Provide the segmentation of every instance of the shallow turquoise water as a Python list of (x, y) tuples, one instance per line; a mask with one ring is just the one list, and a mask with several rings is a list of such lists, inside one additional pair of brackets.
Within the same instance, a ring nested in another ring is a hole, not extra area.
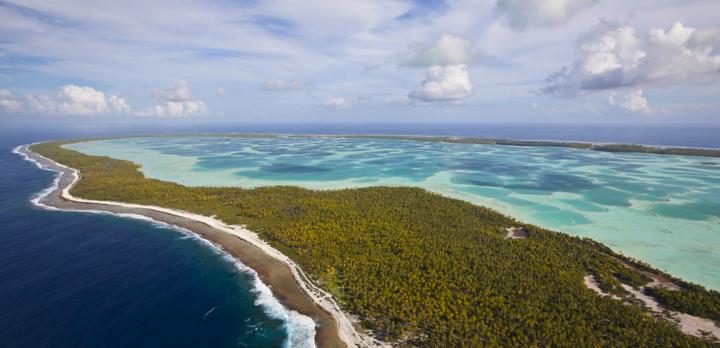
[(193, 186), (228, 186), (251, 187), (285, 184), (314, 188), (341, 188), (380, 185), (404, 185), (415, 186), (490, 207), (519, 219), (551, 229), (598, 240), (627, 255), (640, 259), (680, 277), (720, 290), (720, 205), (720, 159), (699, 157), (599, 152), (566, 148), (455, 144), (432, 142), (360, 139), (276, 138), (260, 139), (180, 137), (176, 138), (128, 138), (70, 144), (65, 147), (91, 154), (129, 160), (140, 164), (146, 176)]

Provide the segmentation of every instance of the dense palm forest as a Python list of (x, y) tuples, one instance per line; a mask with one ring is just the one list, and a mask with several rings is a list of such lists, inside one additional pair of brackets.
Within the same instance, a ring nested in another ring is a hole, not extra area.
[[(191, 187), (145, 178), (134, 163), (104, 157), (90, 156), (62, 148), (60, 142), (33, 145), (32, 150), (81, 171), (83, 178), (71, 193), (84, 198), (159, 205), (217, 217), (229, 224), (244, 224), (299, 263), (316, 281), (334, 294), (346, 310), (361, 319), (363, 325), (384, 340), (402, 345), (435, 347), (610, 346), (624, 347), (663, 346), (691, 347), (713, 344), (684, 334), (666, 321), (652, 318), (639, 307), (598, 295), (584, 287), (583, 277), (591, 273), (604, 291), (622, 294), (621, 282), (637, 287), (651, 281), (624, 264), (648, 270), (647, 266), (625, 259), (599, 243), (523, 224), (492, 210), (414, 188), (380, 187), (327, 191), (318, 191), (292, 187), (272, 187), (255, 189)], [(674, 308), (718, 320), (719, 293), (681, 282), (685, 289), (657, 296)], [(504, 238), (506, 227), (524, 226), (529, 238), (509, 240)]]

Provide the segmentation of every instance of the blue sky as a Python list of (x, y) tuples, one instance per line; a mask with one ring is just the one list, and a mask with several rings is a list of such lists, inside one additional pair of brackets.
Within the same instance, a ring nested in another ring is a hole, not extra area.
[(682, 123), (720, 123), (720, 2), (715, 0), (541, 0), (409, 1), (135, 1), (109, 2), (24, 0), (0, 2), (0, 120), (5, 124), (52, 120), (67, 122), (176, 122), (189, 119), (199, 122), (437, 122), (626, 123), (641, 124)]

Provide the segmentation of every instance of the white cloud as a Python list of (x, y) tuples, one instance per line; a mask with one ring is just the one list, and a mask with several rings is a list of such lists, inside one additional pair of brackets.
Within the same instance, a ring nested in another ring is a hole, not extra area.
[(221, 98), (225, 96), (226, 93), (224, 88), (217, 88), (216, 93), (217, 96)]
[(433, 44), (424, 46), (416, 44), (410, 47), (408, 51), (400, 55), (400, 64), (405, 66), (422, 67), (428, 67), (426, 71), (426, 77), (407, 97), (427, 102), (442, 101), (459, 101), (471, 95), (473, 89), (468, 70), (468, 64), (479, 62), (488, 57), (483, 53), (474, 53), (472, 49), (472, 42), (460, 36), (451, 34), (443, 34)]
[(207, 109), (203, 101), (196, 100), (192, 97), (188, 84), (184, 81), (179, 81), (176, 85), (168, 89), (153, 91), (152, 96), (162, 103), (140, 110), (133, 110), (124, 98), (111, 94), (107, 94), (88, 86), (66, 85), (59, 88), (57, 94), (53, 97), (45, 95), (26, 94), (24, 104), (10, 92), (6, 90), (0, 90), (0, 108), (9, 111), (17, 111), (24, 110), (35, 113), (46, 114), (79, 115), (86, 116), (120, 114), (132, 114), (142, 116), (190, 116), (206, 114)]
[(125, 99), (114, 95), (108, 95), (107, 101), (110, 108), (112, 110), (119, 113), (129, 113), (131, 110), (128, 104)]
[(174, 86), (167, 89), (157, 90), (152, 93), (153, 98), (161, 103), (136, 112), (135, 114), (141, 116), (155, 116), (162, 117), (169, 116), (178, 117), (197, 116), (207, 114), (207, 107), (203, 101), (194, 99), (191, 94), (189, 85), (185, 80), (181, 80)]
[(323, 107), (329, 109), (335, 110), (346, 109), (350, 107), (351, 105), (350, 101), (343, 97), (335, 97), (327, 100), (320, 105)]
[(579, 66), (582, 72), (591, 75), (600, 75), (618, 69), (635, 69), (641, 60), (646, 57), (646, 53), (640, 49), (640, 43), (636, 36), (633, 28), (626, 26), (622, 26), (605, 33), (591, 41), (581, 44), (579, 50), (585, 57)]
[(184, 80), (179, 80), (174, 86), (166, 89), (160, 89), (153, 91), (152, 95), (156, 100), (167, 101), (180, 102), (190, 100), (192, 100), (189, 84)]
[(195, 116), (204, 114), (207, 112), (207, 108), (202, 101), (182, 101), (178, 102), (174, 101), (167, 101), (163, 104), (157, 105), (136, 112), (137, 115), (142, 116), (156, 116), (161, 117), (170, 116), (174, 117)]
[(81, 115), (96, 115), (110, 113), (128, 113), (130, 109), (125, 100), (114, 95), (106, 95), (102, 92), (90, 87), (82, 87), (75, 85), (66, 85), (61, 87), (58, 93), (58, 100), (56, 106), (57, 112), (62, 114)]
[(652, 29), (649, 34), (649, 52), (643, 78), (654, 83), (663, 83), (672, 84), (678, 82), (691, 82), (706, 83), (720, 80), (720, 52), (716, 51), (720, 48), (720, 37), (718, 28), (700, 30), (690, 27), (685, 27), (682, 23), (676, 22), (669, 30), (657, 29)]
[(12, 113), (20, 111), (22, 104), (20, 100), (13, 94), (8, 90), (0, 90), (0, 110), (10, 113)]
[(439, 101), (459, 101), (471, 95), (473, 87), (469, 77), (467, 66), (463, 64), (458, 65), (438, 66), (433, 66), (427, 69), (426, 74), (426, 79), (410, 93), (407, 95), (411, 98), (417, 99), (428, 102)]
[(451, 34), (443, 34), (430, 46), (418, 44), (411, 45), (408, 50), (400, 55), (399, 59), (401, 65), (425, 67), (436, 65), (446, 65), (467, 64), (476, 59), (472, 52), (472, 43), (468, 40), (462, 37)]
[(46, 114), (54, 113), (56, 110), (55, 102), (49, 97), (45, 95), (40, 95), (26, 94), (25, 97), (27, 104), (27, 108), (32, 112), (36, 112)]
[(71, 84), (60, 87), (55, 98), (44, 95), (25, 94), (26, 109), (31, 112), (53, 114), (91, 116), (109, 114), (129, 114), (131, 110), (125, 99), (111, 94), (106, 94), (91, 87)]
[[(316, 1), (304, 2), (302, 7), (286, 5), (285, 1), (211, 2), (158, 0), (154, 1), (94, 2), (91, 7), (85, 2), (73, 0), (7, 0), (12, 6), (0, 6), (0, 50), (8, 57), (0, 85), (16, 93), (27, 109), (24, 93), (43, 94), (59, 76), (69, 79), (98, 81), (92, 86), (117, 86), (120, 90), (139, 91), (127, 100), (136, 111), (161, 102), (140, 104), (140, 93), (174, 80), (180, 70), (197, 97), (214, 98), (220, 85), (228, 91), (228, 97), (212, 109), (212, 115), (249, 115), (244, 111), (251, 109), (274, 120), (297, 121), (315, 117), (308, 103), (318, 106), (330, 96), (346, 96), (358, 110), (370, 107), (348, 96), (369, 95), (380, 101), (401, 94), (406, 95), (424, 79), (424, 74), (411, 68), (434, 62), (466, 64), (472, 77), (482, 69), (483, 91), (469, 100), (490, 119), (497, 117), (523, 119), (519, 113), (535, 100), (526, 90), (563, 65), (571, 65), (577, 36), (597, 23), (597, 18), (610, 18), (636, 28), (638, 37), (642, 42), (650, 27), (666, 27), (676, 20), (698, 27), (718, 26), (715, 14), (720, 11), (720, 0), (678, 1), (622, 0), (602, 0), (591, 7), (574, 11), (567, 1), (548, 0), (540, 1), (458, 0), (438, 2), (438, 6), (422, 6), (406, 0), (337, 2)], [(674, 120), (716, 120), (717, 88), (680, 89), (671, 106)], [(317, 100), (292, 92), (270, 94), (261, 85), (270, 78), (283, 80), (286, 86), (295, 78), (317, 82)], [(402, 115), (380, 102), (358, 114), (358, 120), (381, 121), (391, 115), (401, 120)], [(433, 118), (442, 115), (464, 119), (473, 117), (449, 105), (444, 107), (418, 108)], [(506, 67), (491, 65), (476, 69), (479, 48), (507, 62)], [(421, 42), (407, 51), (421, 54), (416, 61), (403, 64), (397, 54), (413, 42)], [(525, 19), (528, 29), (519, 34), (508, 25), (511, 13)], [(693, 48), (711, 41), (712, 33), (701, 36), (698, 29), (687, 44)], [(682, 109), (689, 104), (703, 111), (690, 114)], [(28, 77), (40, 82), (30, 86), (21, 82)], [(358, 68), (381, 63), (380, 67), (369, 71)], [(665, 106), (651, 101), (655, 113)], [(449, 46), (446, 53), (437, 55), (437, 49)], [(627, 89), (640, 88), (650, 94), (650, 87), (638, 86)], [(560, 4), (559, 11), (552, 11), (552, 4)], [(174, 8), (173, 16), (167, 16), (167, 8)], [(499, 12), (499, 2), (506, 8)], [(459, 39), (442, 40), (443, 36)], [(481, 81), (470, 80), (477, 86)]]
[(626, 111), (633, 112), (642, 112), (646, 113), (650, 112), (650, 108), (647, 100), (644, 96), (642, 90), (636, 90), (619, 97), (615, 91), (611, 91), (608, 97), (608, 105), (619, 108)]
[(630, 26), (602, 23), (589, 34), (580, 39), (579, 46), (580, 57), (570, 67), (566, 67), (546, 78), (547, 85), (538, 92), (564, 97), (570, 97), (587, 93), (594, 90), (604, 90), (624, 87), (643, 86), (648, 87), (695, 83), (710, 83), (720, 80), (720, 57), (716, 50), (720, 45), (714, 29), (701, 31), (676, 23), (668, 30), (652, 29), (645, 38), (639, 38), (636, 34), (636, 30)]
[(564, 22), (583, 9), (596, 4), (599, 0), (497, 0), (496, 4), (496, 8), (499, 13), (504, 16), (510, 26), (517, 30), (523, 30), (532, 26), (555, 26)]
[(300, 90), (308, 88), (308, 84), (302, 81), (298, 80), (288, 80), (290, 81), (282, 80), (267, 80), (262, 85), (263, 89), (277, 91), (296, 90)]

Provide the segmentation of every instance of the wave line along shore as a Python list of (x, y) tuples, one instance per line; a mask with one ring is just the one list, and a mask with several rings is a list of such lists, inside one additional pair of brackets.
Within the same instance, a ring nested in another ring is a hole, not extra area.
[(69, 191), (82, 178), (77, 170), (51, 160), (30, 150), (30, 144), (17, 147), (13, 150), (42, 169), (57, 173), (53, 185), (39, 194), (34, 200), (34, 204), (43, 205), (62, 210), (114, 213), (121, 216), (136, 215), (191, 231), (220, 248), (257, 273), (262, 282), (268, 285), (279, 302), (286, 308), (312, 318), (316, 325), (315, 343), (321, 347), (340, 347), (347, 346), (382, 347), (388, 345), (356, 330), (350, 318), (340, 307), (331, 295), (313, 284), (299, 266), (288, 257), (264, 241), (255, 233), (241, 226), (228, 225), (214, 218), (178, 210), (154, 206), (108, 201), (87, 200), (73, 196)]

